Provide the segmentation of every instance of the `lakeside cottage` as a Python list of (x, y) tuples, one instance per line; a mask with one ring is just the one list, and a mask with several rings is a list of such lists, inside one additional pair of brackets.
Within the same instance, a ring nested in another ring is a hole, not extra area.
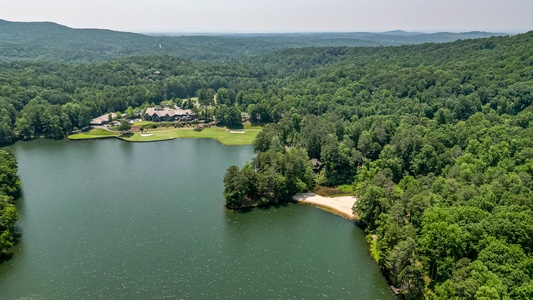
[(145, 120), (158, 122), (163, 121), (191, 121), (196, 117), (190, 109), (183, 109), (176, 107), (173, 109), (168, 107), (162, 108), (156, 108), (152, 107), (147, 109), (143, 117)]

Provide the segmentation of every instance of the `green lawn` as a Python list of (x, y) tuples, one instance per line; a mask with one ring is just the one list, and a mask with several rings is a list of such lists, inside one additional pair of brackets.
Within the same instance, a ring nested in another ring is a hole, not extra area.
[[(73, 140), (103, 138), (112, 137), (117, 137), (126, 141), (137, 142), (147, 142), (168, 140), (178, 138), (209, 138), (216, 139), (222, 143), (228, 145), (242, 145), (251, 144), (255, 137), (263, 128), (259, 126), (255, 126), (242, 130), (230, 130), (218, 127), (205, 128), (201, 131), (196, 131), (191, 128), (181, 128), (177, 129), (173, 128), (165, 128), (151, 129), (146, 132), (144, 137), (141, 133), (137, 132), (129, 136), (121, 136), (117, 133), (108, 131), (103, 129), (94, 129), (85, 133), (70, 135), (68, 138)], [(231, 133), (234, 132), (240, 132), (244, 131), (244, 133)]]
[(268, 124), (270, 123), (260, 122), (262, 123), (253, 123), (247, 122), (243, 124), (244, 129), (258, 129), (262, 130), (262, 128)]
[(339, 190), (347, 193), (352, 193), (354, 192), (353, 187), (353, 185), (351, 184), (343, 184), (345, 185), (340, 185), (338, 186)]
[(75, 140), (91, 139), (106, 138), (113, 137), (117, 137), (120, 135), (117, 133), (113, 132), (103, 129), (97, 128), (91, 130), (87, 132), (83, 132), (78, 134), (75, 134), (68, 136), (68, 139)]
[(262, 128), (258, 127), (244, 130), (244, 133), (233, 133), (229, 130), (225, 128), (212, 127), (210, 128), (206, 128), (201, 131), (196, 131), (191, 128), (179, 129), (156, 129), (150, 130), (144, 133), (153, 134), (150, 136), (143, 136), (139, 133), (136, 133), (132, 136), (127, 138), (123, 138), (124, 140), (136, 142), (155, 141), (172, 139), (177, 138), (210, 138), (219, 140), (222, 143), (228, 145), (240, 145), (251, 144), (255, 137), (261, 130)]
[(136, 126), (140, 126), (148, 124), (150, 124), (153, 122), (149, 121), (139, 121), (137, 122), (136, 122), (132, 125)]

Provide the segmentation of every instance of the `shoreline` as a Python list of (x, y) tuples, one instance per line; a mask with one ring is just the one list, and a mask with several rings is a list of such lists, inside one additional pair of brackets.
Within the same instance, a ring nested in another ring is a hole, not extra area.
[(234, 134), (228, 130), (216, 128), (207, 128), (201, 131), (194, 131), (193, 128), (179, 129), (155, 130), (148, 133), (142, 133), (136, 132), (128, 136), (124, 136), (114, 132), (108, 131), (114, 134), (88, 134), (86, 133), (69, 135), (66, 139), (75, 141), (78, 140), (90, 140), (97, 139), (114, 138), (128, 142), (155, 142), (178, 139), (185, 138), (191, 138), (212, 139), (216, 140), (225, 145), (231, 146), (236, 145), (251, 145), (255, 137), (261, 130), (260, 128), (256, 129), (248, 129), (241, 134)]
[(97, 137), (72, 138), (68, 137), (65, 139), (72, 141), (85, 141), (89, 140), (108, 139), (114, 138), (125, 142), (132, 143), (150, 143), (167, 141), (181, 139), (212, 139), (217, 141), (224, 145), (229, 146), (235, 146), (252, 145), (248, 143), (237, 144), (239, 143), (229, 144), (224, 142), (217, 138), (213, 137), (178, 137), (162, 138), (151, 140), (133, 140), (125, 138), (118, 136), (99, 136)]
[(313, 193), (309, 192), (307, 193), (303, 193), (293, 196), (293, 199), (299, 203), (315, 206), (343, 217), (350, 220), (356, 221), (357, 217), (353, 213), (352, 208), (354, 204), (357, 200), (357, 198), (353, 196), (347, 196), (331, 198), (327, 197), (320, 196)]

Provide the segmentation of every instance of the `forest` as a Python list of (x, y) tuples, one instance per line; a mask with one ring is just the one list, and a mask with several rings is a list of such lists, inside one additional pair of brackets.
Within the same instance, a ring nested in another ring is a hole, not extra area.
[(20, 196), (21, 190), (21, 183), (17, 174), (18, 170), (16, 158), (13, 153), (8, 150), (0, 149), (0, 262), (11, 254), (12, 254), (12, 248), (15, 243), (15, 224), (18, 218), (18, 216), (14, 204), (14, 200)]
[(162, 55), (178, 56), (182, 58), (223, 62), (227, 61), (238, 62), (243, 58), (265, 54), (288, 48), (335, 46), (391, 46), (396, 45), (451, 42), (460, 39), (468, 39), (504, 35), (506, 33), (474, 32), (453, 33), (449, 32), (428, 33), (396, 31), (378, 33), (360, 32), (332, 33), (226, 34), (208, 34), (164, 33), (140, 34), (97, 29), (76, 29), (49, 22), (13, 22), (0, 20), (0, 60), (38, 60), (62, 62), (99, 62), (135, 56)]
[[(182, 56), (168, 52), (163, 54), (139, 53), (129, 56), (94, 61), (6, 59), (0, 60), (0, 145), (8, 145), (18, 140), (38, 137), (63, 138), (70, 130), (86, 127), (91, 118), (110, 112), (129, 112), (168, 100), (178, 101), (196, 96), (201, 104), (196, 109), (205, 115), (208, 108), (220, 113), (228, 110), (249, 113), (252, 122), (268, 123), (253, 143), (256, 157), (241, 168), (232, 165), (224, 178), (226, 207), (238, 208), (288, 202), (293, 194), (308, 190), (314, 185), (332, 186), (350, 184), (358, 198), (354, 211), (359, 217), (359, 225), (367, 232), (371, 252), (383, 273), (406, 299), (533, 299), (533, 180), (533, 32), (518, 35), (390, 47), (321, 47), (287, 48), (224, 60)], [(0, 207), (8, 217), (0, 225), (1, 230), (12, 233), (12, 202), (17, 193), (6, 191)], [(20, 188), (20, 183), (2, 169), (2, 180), (9, 178), (9, 186)], [(16, 173), (16, 160), (6, 151), (9, 163), (5, 170)], [(321, 170), (312, 170), (309, 160), (314, 158), (321, 162)]]
[[(225, 178), (225, 194), (228, 207), (251, 206), (288, 201), (293, 194), (307, 189), (313, 184), (325, 185), (352, 184), (358, 200), (354, 208), (362, 226), (367, 232), (372, 254), (383, 272), (407, 299), (533, 299), (533, 210), (533, 139), (533, 52), (529, 46), (533, 41), (533, 32), (515, 37), (463, 41), (442, 45), (431, 44), (390, 48), (338, 48), (283, 51), (277, 54), (284, 61), (275, 72), (287, 75), (285, 80), (267, 90), (280, 95), (268, 101), (249, 104), (249, 112), (265, 106), (265, 112), (252, 114), (275, 122), (265, 127), (253, 143), (258, 157), (241, 169), (230, 167)], [(301, 148), (303, 153), (322, 162), (322, 169), (312, 175), (312, 184), (306, 178), (311, 166), (299, 173), (302, 177), (292, 177), (288, 172), (298, 160), (289, 158)]]

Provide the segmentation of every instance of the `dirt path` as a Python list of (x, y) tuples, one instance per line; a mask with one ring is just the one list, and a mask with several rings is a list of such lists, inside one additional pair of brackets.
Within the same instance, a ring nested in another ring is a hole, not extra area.
[(331, 198), (320, 196), (313, 193), (304, 193), (293, 196), (293, 199), (299, 202), (316, 206), (327, 210), (340, 215), (351, 220), (355, 220), (356, 219), (352, 211), (352, 207), (357, 200), (356, 197), (350, 196), (339, 197)]

